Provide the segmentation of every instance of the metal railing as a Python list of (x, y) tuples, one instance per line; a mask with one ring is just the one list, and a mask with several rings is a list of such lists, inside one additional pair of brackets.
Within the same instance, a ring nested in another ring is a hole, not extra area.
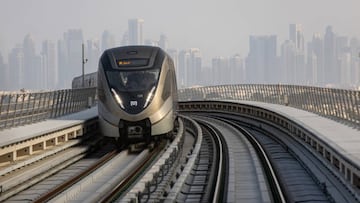
[[(269, 85), (245, 84), (243, 85), (230, 85), (188, 88), (179, 90), (178, 96), (180, 101), (199, 100), (240, 100), (257, 101), (284, 105), (293, 107), (316, 113), (316, 114), (340, 121), (344, 121), (360, 129), (360, 91), (325, 88), (304, 86), (286, 85)], [(55, 117), (79, 111), (89, 107), (96, 101), (96, 88), (85, 88), (83, 89), (71, 89), (37, 93), (0, 94), (0, 130), (7, 128), (28, 124)]]
[(46, 92), (34, 93), (1, 94), (0, 95), (0, 130), (23, 125), (33, 123), (50, 118), (53, 118), (79, 111), (89, 107), (94, 103), (96, 94), (96, 88), (86, 88), (82, 89), (70, 89)]
[(360, 128), (360, 91), (325, 88), (305, 86), (285, 85), (270, 85), (248, 84), (242, 85), (226, 85), (220, 86), (198, 87), (184, 89), (180, 89), (178, 97), (180, 101), (199, 100), (241, 100), (256, 101), (284, 105), (312, 112), (322, 116), (352, 125), (357, 128)]

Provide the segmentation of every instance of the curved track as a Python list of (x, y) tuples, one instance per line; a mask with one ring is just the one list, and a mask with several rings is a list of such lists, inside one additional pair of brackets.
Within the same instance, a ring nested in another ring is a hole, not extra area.
[[(323, 202), (358, 202), (345, 195), (335, 193), (330, 195), (329, 188), (324, 188), (309, 168), (311, 164), (321, 169), (320, 163), (313, 158), (293, 140), (288, 139), (284, 133), (274, 127), (260, 121), (251, 121), (241, 117), (222, 113), (199, 113), (186, 116), (181, 116), (184, 121), (172, 144), (168, 144), (165, 148), (159, 148), (151, 153), (147, 150), (137, 155), (122, 152), (105, 164), (111, 165), (110, 170), (103, 170), (91, 173), (89, 172), (68, 185), (73, 185), (55, 196), (38, 199), (39, 203), (54, 198), (50, 201), (66, 201), (107, 202), (111, 201), (122, 202), (172, 202), (176, 201), (185, 202), (189, 201), (194, 202), (306, 202), (310, 201)], [(108, 179), (98, 179), (102, 174), (108, 174)], [(300, 154), (312, 162), (299, 158)]]

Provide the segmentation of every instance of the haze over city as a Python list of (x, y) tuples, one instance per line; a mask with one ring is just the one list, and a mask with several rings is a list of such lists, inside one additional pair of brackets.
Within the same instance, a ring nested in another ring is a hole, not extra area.
[[(210, 67), (214, 65), (214, 58), (240, 56), (244, 69), (246, 65), (246, 59), (250, 50), (250, 36), (259, 36), (264, 37), (275, 36), (275, 55), (280, 56), (282, 44), (289, 39), (289, 24), (300, 24), (304, 46), (303, 51), (307, 53), (307, 43), (313, 40), (314, 33), (318, 33), (324, 36), (328, 26), (332, 26), (332, 31), (336, 36), (347, 37), (348, 44), (352, 38), (360, 39), (360, 28), (356, 22), (360, 17), (359, 8), (360, 4), (359, 0), (331, 1), (322, 0), (312, 1), (308, 0), (300, 1), (276, 0), (248, 0), (244, 1), (234, 0), (217, 1), (213, 0), (183, 1), (154, 0), (150, 1), (129, 1), (107, 0), (103, 1), (87, 0), (72, 1), (68, 0), (56, 1), (39, 0), (29, 1), (18, 1), (2, 0), (0, 10), (0, 53), (3, 59), (4, 63), (8, 63), (8, 56), (14, 47), (24, 42), (24, 38), (29, 34), (34, 42), (36, 54), (41, 52), (43, 40), (49, 40), (55, 43), (59, 40), (64, 38), (64, 33), (74, 29), (82, 30), (84, 44), (88, 40), (100, 40), (105, 29), (114, 36), (115, 46), (120, 46), (125, 34), (128, 30), (128, 19), (143, 19), (143, 40), (158, 41), (161, 35), (165, 35), (168, 42), (168, 48), (180, 51), (192, 48), (196, 48), (200, 51), (202, 67)], [(302, 81), (306, 78), (305, 72), (300, 80), (293, 83), (300, 84), (315, 84), (326, 85), (333, 82), (340, 82), (341, 79), (331, 80), (327, 82)], [(267, 83), (290, 82), (288, 81), (260, 79), (253, 81), (246, 80), (243, 73), (242, 80), (232, 82), (252, 82)], [(342, 86), (349, 87), (357, 87), (360, 79), (349, 76), (349, 83)], [(183, 82), (182, 86), (200, 85), (190, 81), (191, 82)], [(359, 60), (355, 60), (357, 68), (348, 69), (359, 71)], [(211, 81), (202, 81), (201, 85), (209, 85)], [(346, 81), (348, 76), (344, 76), (342, 80)], [(191, 80), (203, 80), (195, 78)]]

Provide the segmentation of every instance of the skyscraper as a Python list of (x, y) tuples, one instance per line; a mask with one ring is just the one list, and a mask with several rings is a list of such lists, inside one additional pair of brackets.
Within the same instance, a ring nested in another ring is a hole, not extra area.
[(101, 48), (101, 52), (102, 52), (107, 49), (112, 48), (115, 46), (115, 39), (114, 37), (109, 31), (105, 30), (102, 35)]
[(306, 71), (305, 66), (305, 57), (304, 38), (303, 29), (301, 24), (290, 24), (289, 27), (289, 39), (294, 43), (295, 47), (295, 65), (294, 69), (295, 73), (295, 77), (292, 82), (294, 84), (302, 84), (305, 80)]
[(351, 56), (348, 37), (342, 36), (337, 36), (336, 39), (336, 52), (337, 66), (339, 74), (337, 79), (341, 86), (345, 88), (349, 87), (351, 79), (351, 68)]
[(58, 68), (58, 76), (59, 80), (57, 88), (59, 89), (63, 88), (68, 87), (67, 81), (68, 82), (67, 78), (67, 74), (68, 74), (66, 70), (68, 69), (68, 52), (65, 40), (63, 38), (62, 40), (58, 40), (57, 46), (57, 50)]
[(73, 78), (81, 75), (82, 71), (82, 49), (83, 37), (82, 30), (78, 29), (69, 29), (64, 35), (64, 40), (60, 40), (58, 43), (58, 48), (59, 76), (60, 88), (71, 88), (71, 83)]
[(55, 44), (53, 41), (45, 40), (42, 44), (42, 53), (41, 51), (42, 61), (41, 79), (43, 82), (42, 87), (46, 89), (56, 89), (56, 88), (58, 84), (58, 69), (56, 63), (56, 53)]
[(211, 69), (212, 75), (212, 85), (218, 85), (229, 84), (230, 80), (229, 79), (229, 68), (228, 59), (224, 57), (220, 56), (219, 56), (212, 59), (212, 65)]
[(22, 78), (23, 82), (23, 88), (32, 89), (39, 89), (41, 85), (41, 76), (40, 78), (41, 64), (36, 57), (35, 50), (35, 44), (33, 39), (31, 35), (29, 34), (27, 35), (26, 35), (23, 42), (24, 66), (23, 65), (24, 70), (19, 74), (23, 74)]
[(173, 59), (175, 67), (176, 75), (180, 74), (179, 73), (179, 54), (177, 50), (175, 49), (167, 49), (167, 51), (166, 51), (170, 56)]
[(333, 31), (331, 26), (327, 26), (324, 38), (324, 73), (325, 77), (324, 77), (326, 85), (327, 84), (338, 84), (339, 82), (338, 77), (340, 73), (337, 67), (336, 46), (336, 36), (334, 32)]
[(182, 88), (185, 87), (187, 87), (188, 83), (187, 73), (189, 69), (190, 65), (190, 54), (188, 50), (181, 50), (179, 53), (179, 66), (177, 74), (178, 80), (178, 86)]
[(298, 51), (304, 52), (304, 39), (303, 28), (301, 24), (290, 24), (289, 27), (289, 38), (293, 43), (294, 41), (295, 46)]
[(317, 61), (317, 56), (313, 50), (312, 43), (313, 42), (308, 42), (307, 50), (308, 48), (307, 55), (306, 74), (305, 81), (306, 79), (305, 83), (309, 85), (313, 85), (318, 84), (317, 79), (318, 78), (317, 74), (318, 70)]
[(191, 48), (190, 50), (189, 48), (190, 54), (190, 68), (188, 72), (186, 73), (188, 74), (187, 76), (189, 84), (189, 86), (200, 85), (202, 81), (201, 75), (202, 61), (200, 50), (199, 48)]
[(92, 40), (87, 40), (87, 52), (85, 53), (85, 57), (86, 59), (87, 57), (88, 61), (85, 66), (85, 72), (88, 73), (96, 72), (97, 71), (100, 55), (99, 41), (94, 39)]
[(280, 81), (281, 83), (292, 84), (296, 83), (295, 82), (296, 74), (295, 67), (296, 69), (296, 48), (294, 43), (290, 40), (286, 40), (281, 46), (281, 62)]
[(168, 47), (168, 40), (166, 35), (162, 34), (160, 35), (160, 39), (158, 43), (159, 47), (166, 51), (167, 51)]
[(178, 82), (180, 87), (187, 87), (195, 85), (199, 85), (201, 82), (201, 65), (202, 61), (200, 51), (200, 49), (196, 48), (191, 48), (189, 49), (180, 51), (179, 56), (179, 67), (178, 71), (179, 75), (178, 76), (179, 80)]
[(0, 91), (4, 90), (8, 90), (9, 88), (9, 71), (7, 65), (8, 64), (5, 64), (2, 56), (0, 52)]
[(278, 80), (278, 75), (279, 75), (277, 67), (277, 38), (274, 34), (270, 36), (250, 36), (249, 39), (250, 48), (248, 56), (246, 59), (246, 73), (247, 77), (246, 78), (248, 83), (271, 83)]
[(9, 55), (9, 71), (10, 69), (9, 73), (9, 86), (10, 86), (9, 90), (18, 90), (25, 87), (24, 80), (24, 56), (23, 49), (21, 45), (17, 45), (16, 47), (12, 49)]
[(311, 43), (310, 41), (311, 46), (309, 46), (308, 55), (311, 53), (316, 57), (316, 70), (313, 75), (315, 84), (322, 85), (326, 84), (325, 83), (325, 79), (324, 60), (324, 42), (322, 37), (319, 33), (315, 33), (313, 36)]
[(143, 33), (143, 26), (144, 20), (142, 19), (129, 19), (128, 22), (128, 29), (129, 41), (129, 45), (142, 45), (144, 44)]
[(351, 60), (351, 77), (350, 84), (354, 86), (360, 86), (360, 40), (357, 39), (357, 38), (353, 38), (350, 40), (350, 44)]
[(245, 71), (242, 57), (238, 54), (235, 55), (229, 58), (229, 67), (230, 71), (229, 71), (228, 75), (230, 79), (230, 84), (240, 84), (245, 82)]

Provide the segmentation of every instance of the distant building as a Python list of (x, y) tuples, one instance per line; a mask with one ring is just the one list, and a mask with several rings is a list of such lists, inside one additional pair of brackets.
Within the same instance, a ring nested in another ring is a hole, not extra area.
[(105, 51), (107, 49), (112, 48), (116, 46), (115, 43), (115, 39), (113, 35), (108, 31), (104, 31), (102, 35), (101, 46), (101, 52)]
[(144, 45), (151, 46), (159, 46), (158, 43), (159, 42), (151, 39), (147, 39), (144, 41)]
[(310, 85), (314, 85), (318, 83), (317, 81), (318, 75), (318, 58), (314, 51), (313, 52), (312, 42), (308, 42), (308, 44), (307, 49), (308, 47), (307, 56), (306, 71), (305, 84)]
[(305, 78), (306, 73), (305, 62), (305, 54), (304, 39), (303, 28), (301, 24), (290, 24), (289, 27), (289, 40), (293, 42), (295, 46), (295, 63), (294, 72), (295, 76), (291, 82), (291, 84), (303, 84), (306, 79)]
[(246, 83), (272, 83), (278, 80), (279, 71), (277, 67), (278, 60), (277, 57), (277, 38), (274, 34), (269, 36), (250, 36), (249, 41), (250, 49), (248, 55), (245, 62), (246, 64)]
[(350, 84), (351, 80), (351, 54), (350, 50), (348, 37), (342, 36), (337, 36), (336, 39), (336, 49), (337, 67), (339, 74), (337, 79), (339, 84), (343, 87), (347, 88)]
[(188, 86), (188, 82), (187, 73), (189, 71), (190, 67), (190, 52), (186, 50), (181, 50), (179, 53), (179, 66), (177, 74), (178, 78), (178, 86), (182, 88)]
[(193, 48), (189, 49), (180, 51), (179, 56), (179, 60), (178, 79), (179, 77), (178, 83), (180, 87), (188, 87), (201, 84), (201, 63), (202, 61), (200, 51), (198, 48)]
[(64, 39), (58, 41), (58, 60), (60, 88), (70, 88), (71, 86), (72, 79), (77, 76), (81, 75), (82, 71), (82, 49), (83, 37), (82, 30), (78, 29), (69, 29), (64, 35)]
[(24, 56), (23, 49), (21, 45), (17, 45), (16, 47), (12, 49), (9, 55), (9, 70), (12, 70), (10, 71), (9, 72), (9, 90), (18, 90), (25, 87), (24, 80)]
[(245, 79), (246, 75), (242, 57), (238, 54), (235, 55), (229, 58), (229, 71), (228, 75), (230, 80), (229, 84), (240, 84), (245, 83)]
[(339, 78), (340, 72), (337, 65), (337, 58), (336, 39), (336, 35), (333, 31), (331, 26), (327, 26), (324, 38), (324, 74), (325, 84), (330, 84), (334, 85), (335, 84), (339, 84)]
[(179, 69), (179, 55), (178, 50), (174, 49), (167, 49), (166, 51), (170, 56), (173, 60), (174, 61), (175, 69), (177, 77), (178, 79)]
[(88, 73), (96, 72), (97, 71), (100, 55), (101, 54), (100, 51), (99, 40), (87, 40), (85, 56), (84, 55), (85, 59), (88, 59), (87, 63), (85, 65), (85, 74)]
[(143, 31), (143, 26), (144, 20), (142, 19), (129, 19), (128, 22), (128, 31), (129, 41), (129, 45), (142, 45), (144, 44)]
[(68, 78), (67, 74), (68, 64), (69, 63), (68, 56), (68, 52), (65, 40), (64, 39), (62, 40), (58, 40), (57, 47), (58, 68), (58, 72), (59, 82), (57, 88), (59, 89), (67, 87)]
[(129, 45), (129, 33), (127, 32), (126, 31), (123, 35), (120, 45), (122, 46), (126, 46)]
[(206, 84), (211, 85), (237, 84), (244, 83), (245, 81), (245, 71), (243, 63), (243, 61), (240, 55), (235, 55), (231, 57), (221, 57), (223, 56), (213, 58), (212, 61), (212, 66), (210, 70), (211, 74), (210, 81), (206, 81)]
[(296, 76), (296, 70), (295, 72), (296, 62), (296, 48), (294, 43), (290, 40), (286, 40), (281, 46), (281, 65), (280, 78), (279, 82), (281, 83), (290, 84), (294, 84)]
[(43, 41), (42, 46), (41, 57), (42, 55), (42, 67), (41, 72), (42, 88), (48, 89), (56, 89), (57, 87), (59, 78), (57, 65), (56, 62), (56, 49), (55, 44), (53, 41), (45, 40), (47, 41)]
[(315, 33), (313, 36), (312, 41), (308, 43), (308, 57), (307, 64), (308, 62), (308, 66), (307, 70), (312, 72), (312, 78), (313, 83), (312, 84), (321, 86), (325, 85), (325, 80), (324, 59), (324, 43), (323, 39), (319, 33)]
[(24, 68), (23, 72), (19, 74), (23, 74), (22, 78), (23, 86), (22, 88), (34, 90), (38, 90), (42, 88), (41, 73), (41, 60), (40, 56), (37, 56), (35, 52), (35, 43), (31, 35), (29, 34), (25, 36), (23, 44), (24, 64), (23, 68)]
[(301, 52), (303, 52), (305, 51), (304, 44), (304, 39), (303, 28), (301, 24), (290, 24), (289, 27), (289, 40), (290, 40), (294, 43), (297, 50)]
[(229, 66), (228, 59), (224, 57), (220, 56), (212, 59), (212, 65), (211, 69), (212, 75), (212, 85), (218, 85), (227, 84), (231, 84), (231, 82), (229, 76)]
[(360, 87), (360, 41), (356, 38), (352, 38), (350, 41), (349, 47), (351, 55), (351, 77), (350, 84), (356, 87)]
[(158, 43), (159, 47), (166, 51), (168, 48), (168, 40), (166, 35), (162, 34), (161, 36), (160, 34), (160, 38)]
[(0, 52), (0, 91), (9, 90), (10, 87), (9, 86), (10, 81), (9, 80), (9, 70), (7, 64), (5, 64), (2, 56)]

